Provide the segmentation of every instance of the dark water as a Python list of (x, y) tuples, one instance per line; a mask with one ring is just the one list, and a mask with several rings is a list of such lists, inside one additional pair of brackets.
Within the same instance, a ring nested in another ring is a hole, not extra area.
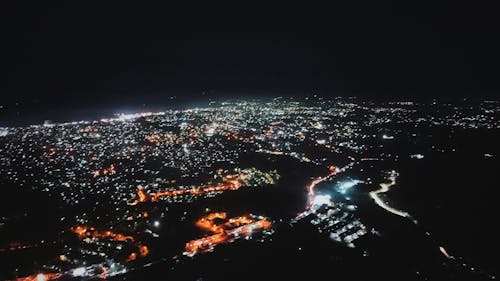
[(207, 106), (210, 99), (204, 95), (190, 96), (181, 96), (165, 95), (149, 95), (142, 97), (122, 97), (116, 96), (111, 100), (103, 95), (103, 99), (101, 102), (95, 95), (87, 99), (83, 96), (75, 97), (68, 96), (65, 100), (46, 100), (26, 101), (4, 105), (0, 103), (3, 108), (0, 108), (0, 127), (17, 126), (26, 126), (34, 124), (42, 124), (47, 120), (53, 122), (67, 122), (84, 120), (90, 121), (113, 116), (121, 113), (156, 112), (171, 109), (179, 109), (200, 107)]

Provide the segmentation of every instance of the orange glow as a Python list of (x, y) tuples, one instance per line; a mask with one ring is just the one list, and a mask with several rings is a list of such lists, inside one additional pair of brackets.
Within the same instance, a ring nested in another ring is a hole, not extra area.
[(224, 233), (219, 233), (213, 235), (188, 242), (185, 247), (186, 251), (192, 252), (196, 252), (210, 249), (215, 245), (220, 244), (226, 241), (228, 236)]
[(101, 171), (102, 170), (97, 170), (92, 172), (92, 177), (95, 178), (96, 178), (102, 174), (102, 175), (115, 174), (116, 172), (115, 167), (112, 163), (108, 168), (106, 168)]
[(137, 254), (135, 253), (131, 253), (129, 256), (128, 260), (126, 261), (132, 261), (136, 260), (137, 256)]
[[(70, 230), (76, 234), (77, 234), (80, 239), (88, 239), (91, 237), (95, 239), (111, 239), (115, 241), (122, 242), (126, 242), (131, 243), (138, 248), (140, 257), (146, 257), (149, 253), (149, 249), (146, 245), (141, 245), (140, 243), (135, 241), (134, 237), (125, 235), (124, 234), (116, 233), (110, 230), (99, 231), (92, 227), (85, 226), (79, 225), (81, 226), (72, 227)], [(137, 257), (137, 253), (134, 252), (129, 255), (128, 261), (134, 261)]]
[(17, 278), (12, 281), (46, 281), (55, 279), (60, 277), (60, 274), (56, 273), (39, 273), (41, 274), (37, 274), (24, 277)]
[(161, 136), (157, 134), (153, 134), (145, 137), (147, 141), (149, 141), (151, 143), (157, 143), (161, 141), (162, 140), (162, 136)]
[(187, 190), (166, 190), (168, 191), (164, 191), (151, 194), (151, 201), (153, 202), (157, 202), (159, 197), (168, 197), (173, 196), (182, 195), (187, 192), (185, 191)]
[(146, 201), (148, 197), (144, 190), (145, 189), (139, 188), (137, 191), (138, 197), (139, 197), (138, 201), (140, 202), (144, 202)]
[(216, 245), (233, 241), (236, 237), (250, 235), (255, 230), (269, 229), (272, 225), (271, 222), (265, 219), (257, 220), (247, 215), (229, 219), (225, 223), (217, 224), (214, 223), (215, 219), (226, 220), (228, 215), (224, 212), (214, 212), (216, 213), (211, 213), (200, 219), (196, 222), (196, 226), (204, 230), (214, 233), (213, 235), (190, 241), (186, 243), (185, 247), (187, 255), (193, 255), (201, 251), (208, 251), (213, 249)]
[(193, 195), (201, 195), (203, 194), (203, 190), (199, 188), (194, 188), (190, 190), (189, 193)]
[(335, 172), (336, 167), (334, 165), (330, 165), (329, 168), (329, 170), (333, 172), (334, 170)]
[(248, 224), (249, 224), (255, 221), (251, 218), (247, 216), (243, 216), (239, 217), (229, 219), (225, 224), (224, 223), (225, 228), (233, 227), (237, 227)]
[(146, 211), (142, 213), (143, 218), (144, 217), (148, 217), (149, 216), (148, 211), (147, 213)]
[(216, 219), (226, 219), (227, 215), (225, 212), (215, 212), (217, 213), (212, 213), (198, 220), (195, 224), (200, 228), (204, 230), (209, 231), (214, 233), (218, 233), (223, 231), (223, 228), (220, 226), (215, 224), (214, 221)]
[(122, 234), (116, 233), (113, 232), (109, 230), (105, 231), (100, 231), (96, 230), (92, 227), (80, 226), (77, 226), (70, 229), (79, 236), (79, 238), (91, 237), (96, 239), (100, 239), (109, 238), (115, 241), (134, 241), (134, 238), (131, 236), (126, 236)]
[(141, 257), (144, 257), (148, 255), (149, 254), (149, 250), (147, 246), (142, 245), (140, 246), (139, 247), (139, 252)]
[(187, 189), (180, 189), (160, 191), (155, 193), (146, 193), (143, 188), (138, 188), (137, 192), (138, 198), (129, 205), (135, 205), (139, 203), (146, 202), (157, 202), (160, 197), (168, 197), (186, 195), (186, 194), (198, 196), (202, 195), (206, 193), (227, 191), (228, 190), (237, 190), (245, 185), (242, 181), (243, 180), (247, 179), (251, 176), (246, 173), (243, 173), (235, 175), (229, 175), (223, 178), (221, 183), (204, 187)]
[(71, 229), (71, 230), (79, 236), (80, 238), (85, 237), (89, 228), (84, 226), (78, 226)]

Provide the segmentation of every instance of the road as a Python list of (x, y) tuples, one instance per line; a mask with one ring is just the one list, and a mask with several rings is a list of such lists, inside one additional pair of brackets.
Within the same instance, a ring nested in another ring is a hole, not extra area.
[(374, 200), (377, 205), (381, 207), (387, 211), (399, 216), (407, 218), (411, 218), (411, 215), (408, 213), (394, 208), (388, 205), (379, 195), (379, 194), (387, 192), (396, 184), (396, 180), (397, 174), (395, 171), (391, 171), (390, 177), (389, 178), (390, 182), (386, 183), (381, 183), (380, 186), (381, 188), (377, 190), (370, 192), (370, 197)]

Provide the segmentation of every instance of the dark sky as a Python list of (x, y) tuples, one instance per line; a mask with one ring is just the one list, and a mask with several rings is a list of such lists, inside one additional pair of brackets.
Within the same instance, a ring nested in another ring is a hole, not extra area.
[(185, 1), (183, 5), (150, 6), (146, 4), (92, 6), (83, 1), (69, 1), (63, 6), (42, 3), (3, 8), (3, 64), (7, 72), (2, 97), (4, 103), (30, 100), (84, 102), (145, 97), (149, 95), (179, 95), (209, 91), (214, 95), (231, 93), (240, 94), (295, 93), (308, 92), (361, 94), (371, 96), (467, 96), (479, 94), (498, 97), (499, 33), (495, 27), (496, 9), (471, 2), (466, 6), (452, 2), (446, 4), (435, 1), (431, 4), (389, 4), (378, 1), (357, 2), (345, 1), (327, 5), (314, 5), (305, 1), (301, 4), (287, 1), (277, 4), (243, 4), (236, 1), (219, 5), (212, 1), (197, 2)]

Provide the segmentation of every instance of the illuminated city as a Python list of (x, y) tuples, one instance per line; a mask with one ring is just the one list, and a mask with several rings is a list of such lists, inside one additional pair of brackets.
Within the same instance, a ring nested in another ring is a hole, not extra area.
[[(199, 255), (210, 255), (225, 244), (224, 248), (238, 247), (241, 239), (250, 241), (257, 250), (260, 244), (269, 244), (283, 232), (294, 232), (296, 228), (312, 228), (335, 244), (363, 251), (364, 255), (371, 254), (367, 244), (380, 243), (385, 231), (382, 225), (363, 215), (367, 208), (376, 208), (419, 227), (419, 222), (403, 205), (393, 201), (388, 193), (394, 187), (399, 190), (397, 161), (425, 161), (423, 155), (454, 152), (437, 144), (419, 148), (416, 158), (413, 152), (391, 152), (390, 144), (400, 139), (426, 143), (424, 131), (433, 128), (452, 128), (456, 130), (500, 130), (495, 116), (499, 103), (486, 101), (477, 104), (479, 115), (468, 115), (463, 111), (453, 110), (441, 116), (430, 115), (424, 108), (438, 105), (413, 102), (374, 103), (354, 98), (325, 99), (312, 97), (301, 100), (281, 98), (265, 101), (235, 101), (213, 102), (207, 107), (126, 115), (98, 120), (4, 128), (0, 140), (1, 180), (46, 196), (61, 210), (67, 209), (72, 211), (58, 213), (51, 229), (38, 238), (36, 231), (19, 240), (12, 236), (3, 236), (1, 254), (7, 256), (27, 255), (31, 252), (53, 252), (42, 260), (36, 258), (22, 266), (6, 269), (11, 280), (63, 280), (119, 277), (149, 267), (160, 267), (164, 264), (188, 263)], [(469, 265), (450, 255), (440, 244), (436, 249), (442, 253), (442, 262), (467, 272)], [(23, 217), (2, 217), (2, 230), (23, 223)], [(272, 200), (263, 206), (243, 199), (253, 193), (261, 200)], [(290, 193), (295, 193), (297, 202), (278, 210)], [(456, 105), (440, 106), (443, 111)], [(234, 200), (240, 204), (226, 204)], [(415, 129), (402, 131), (401, 127)]]
[(4, 1), (2, 17), (2, 64), (4, 71), (0, 94), (0, 281), (215, 281), (318, 280), (377, 281), (491, 281), (500, 278), (500, 240), (497, 235), (500, 152), (500, 45), (498, 8), (492, 3), (453, 1), (231, 1), (63, 1)]

